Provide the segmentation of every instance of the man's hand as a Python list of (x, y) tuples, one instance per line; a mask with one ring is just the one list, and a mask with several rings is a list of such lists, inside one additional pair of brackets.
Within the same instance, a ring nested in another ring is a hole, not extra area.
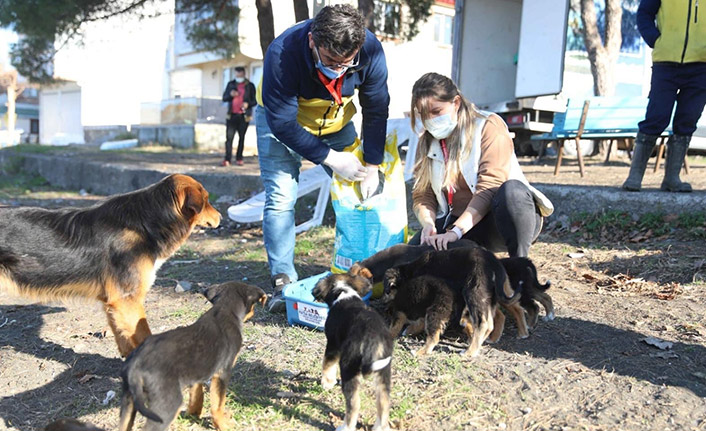
[(360, 189), (362, 200), (365, 200), (373, 195), (378, 188), (380, 183), (379, 178), (379, 174), (378, 165), (367, 164), (367, 173), (365, 177), (362, 181), (360, 185)]
[(331, 150), (323, 163), (334, 171), (339, 176), (348, 181), (361, 181), (366, 178), (367, 170), (361, 163), (356, 156), (351, 153)]
[(230, 92), (230, 96), (234, 98), (234, 96), (235, 98), (238, 94), (237, 90), (231, 90)]

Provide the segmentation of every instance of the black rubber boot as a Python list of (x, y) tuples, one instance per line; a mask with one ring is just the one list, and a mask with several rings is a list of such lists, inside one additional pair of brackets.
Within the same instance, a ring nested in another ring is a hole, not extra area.
[(652, 153), (658, 137), (641, 133), (638, 133), (635, 142), (629, 175), (625, 182), (623, 183), (622, 188), (629, 191), (641, 191), (641, 184), (645, 171), (647, 163)]
[(660, 188), (664, 191), (688, 193), (693, 191), (690, 184), (680, 180), (679, 175), (684, 162), (691, 137), (684, 135), (672, 135), (667, 142), (667, 153), (665, 165), (665, 175)]

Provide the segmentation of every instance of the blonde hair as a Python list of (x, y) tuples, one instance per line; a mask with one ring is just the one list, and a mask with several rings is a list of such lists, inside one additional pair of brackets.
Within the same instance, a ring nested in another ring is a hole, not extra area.
[[(453, 81), (448, 77), (435, 73), (426, 73), (416, 81), (412, 89), (411, 112), (412, 129), (415, 130), (416, 121), (423, 121), (430, 117), (429, 104), (432, 99), (443, 102), (453, 102), (458, 95), (460, 99), (460, 104), (457, 114), (457, 126), (451, 134), (445, 139), (448, 152), (448, 161), (442, 186), (447, 188), (456, 186), (458, 178), (461, 174), (461, 161), (468, 157), (470, 153), (475, 119), (482, 116), (475, 106), (462, 95)], [(414, 173), (415, 178), (414, 189), (424, 189), (429, 187), (431, 183), (431, 162), (427, 155), (434, 137), (425, 130), (419, 141), (415, 158)], [(461, 144), (464, 139), (467, 144), (462, 150)]]

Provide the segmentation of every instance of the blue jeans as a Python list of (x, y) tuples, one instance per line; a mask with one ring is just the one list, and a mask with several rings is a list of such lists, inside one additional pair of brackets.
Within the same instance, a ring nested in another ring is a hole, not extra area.
[[(298, 182), (302, 157), (279, 141), (271, 131), (266, 121), (264, 108), (258, 107), (255, 114), (258, 154), (262, 180), (266, 195), (263, 218), (263, 228), (264, 242), (268, 258), (271, 276), (282, 273), (287, 275), (291, 281), (297, 281), (298, 277), (294, 265), (295, 229), (294, 208), (298, 193)], [(321, 137), (321, 141), (334, 150), (340, 151), (353, 143), (357, 135), (353, 123), (349, 122), (340, 132)], [(327, 172), (331, 174), (330, 169), (326, 168)]]

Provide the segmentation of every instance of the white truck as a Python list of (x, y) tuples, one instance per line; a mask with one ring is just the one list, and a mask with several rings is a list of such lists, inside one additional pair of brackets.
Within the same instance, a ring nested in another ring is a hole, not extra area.
[(454, 25), (453, 58), (452, 76), (465, 96), (482, 109), (495, 112), (503, 116), (514, 136), (517, 155), (526, 155), (534, 152), (529, 139), (532, 134), (548, 132), (552, 129), (553, 113), (565, 110), (566, 102), (556, 97), (562, 90), (569, 0), (455, 0), (456, 13)]

